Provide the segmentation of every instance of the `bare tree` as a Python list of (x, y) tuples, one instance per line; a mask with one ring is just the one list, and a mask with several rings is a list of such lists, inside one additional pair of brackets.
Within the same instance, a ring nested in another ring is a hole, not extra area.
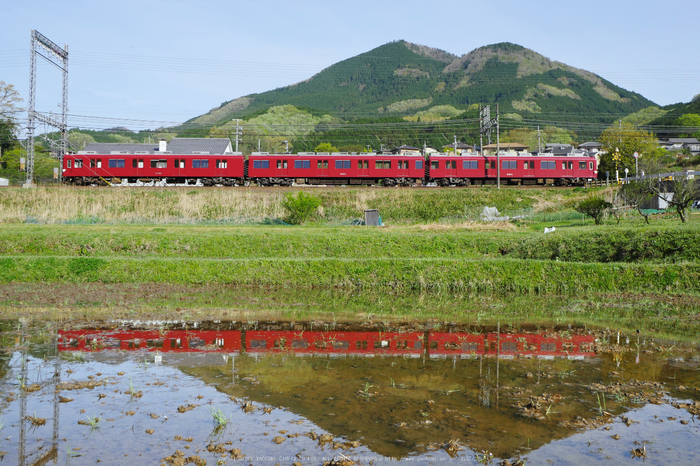
[(24, 110), (16, 105), (23, 100), (12, 84), (7, 84), (3, 81), (0, 81), (0, 119), (11, 120), (15, 119), (16, 114)]
[(685, 223), (687, 219), (686, 211), (692, 204), (694, 200), (700, 198), (700, 184), (693, 178), (686, 176), (677, 176), (671, 181), (661, 182), (650, 186), (658, 196), (668, 203), (669, 207), (674, 208), (678, 214), (682, 222)]
[(652, 182), (651, 184), (648, 179), (632, 183), (623, 185), (619, 192), (620, 198), (630, 205), (634, 206), (640, 214), (644, 217), (646, 224), (649, 224), (649, 214), (643, 210), (644, 206), (649, 204), (656, 193), (651, 188)]

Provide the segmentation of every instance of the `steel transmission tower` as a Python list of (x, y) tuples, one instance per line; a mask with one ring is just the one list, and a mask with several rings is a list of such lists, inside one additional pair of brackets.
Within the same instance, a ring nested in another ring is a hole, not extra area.
[[(67, 150), (67, 111), (68, 87), (67, 83), (68, 75), (68, 45), (62, 48), (36, 30), (31, 30), (30, 80), (27, 137), (27, 172), (26, 187), (32, 187), (34, 175), (34, 155), (36, 120), (59, 129), (61, 135), (59, 151), (59, 182), (62, 174), (63, 158)], [(62, 99), (62, 109), (60, 121), (52, 117), (37, 113), (35, 109), (36, 103), (36, 60), (37, 54), (62, 71), (63, 76)], [(38, 47), (47, 54), (45, 55), (39, 52)]]

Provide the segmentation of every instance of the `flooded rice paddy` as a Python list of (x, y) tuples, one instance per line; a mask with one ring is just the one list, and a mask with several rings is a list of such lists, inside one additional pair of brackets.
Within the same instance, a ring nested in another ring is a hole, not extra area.
[(333, 321), (212, 321), (119, 321), (44, 323), (1, 321), (0, 328), (0, 464), (250, 464), (291, 465), (415, 463), (554, 464), (700, 464), (700, 354), (698, 348), (608, 329), (547, 326), (475, 326), (440, 323), (341, 323)]

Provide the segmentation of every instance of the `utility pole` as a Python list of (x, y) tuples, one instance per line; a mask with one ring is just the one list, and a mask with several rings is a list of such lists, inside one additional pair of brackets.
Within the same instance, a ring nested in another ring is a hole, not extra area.
[[(493, 119), (490, 116), (490, 106), (485, 106), (480, 111), (480, 130), (481, 152), (483, 157), (483, 135), (486, 134), (490, 144), (490, 137), (492, 129), (495, 125), (498, 130), (498, 105), (497, 108), (497, 118)], [(500, 143), (497, 138), (497, 161), (500, 162), (499, 155)], [(497, 168), (498, 182), (498, 186), (500, 189), (500, 163)], [(489, 160), (484, 160), (487, 165)]]
[(454, 150), (456, 156), (457, 154), (457, 139), (456, 135), (452, 136), (454, 137)]
[[(28, 112), (27, 139), (27, 162), (26, 171), (27, 175), (25, 187), (32, 187), (34, 174), (34, 153), (35, 141), (34, 132), (36, 128), (36, 121), (42, 122), (59, 129), (61, 136), (58, 159), (60, 167), (59, 172), (59, 183), (62, 177), (63, 158), (67, 150), (67, 136), (68, 88), (67, 84), (68, 74), (68, 45), (62, 48), (35, 30), (31, 30), (29, 105)], [(45, 116), (35, 111), (36, 101), (36, 55), (41, 56), (63, 72), (62, 103), (61, 121)], [(46, 55), (36, 52), (40, 45), (47, 53)]]
[(499, 105), (497, 102), (497, 113), (496, 120), (497, 144), (497, 188), (500, 189), (500, 175), (501, 171), (500, 158), (500, 131), (499, 116), (500, 118), (499, 109)]
[(233, 119), (232, 121), (236, 123), (235, 132), (233, 133), (235, 136), (235, 152), (238, 153), (239, 146), (238, 145), (239, 143), (239, 139), (242, 135), (242, 128), (240, 125), (241, 120), (239, 119)]
[(538, 125), (537, 129), (538, 139), (538, 154), (541, 153), (541, 143), (540, 132), (540, 128)]

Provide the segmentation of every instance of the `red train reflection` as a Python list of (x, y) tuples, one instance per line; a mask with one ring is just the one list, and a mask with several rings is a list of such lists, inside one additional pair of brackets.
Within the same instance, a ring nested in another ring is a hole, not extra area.
[(563, 357), (576, 359), (594, 356), (595, 338), (591, 335), (553, 335), (538, 333), (461, 333), (417, 332), (407, 333), (385, 332), (343, 331), (244, 330), (139, 330), (117, 329), (113, 330), (71, 330), (59, 331), (59, 351), (72, 351), (135, 350), (166, 352), (216, 352), (261, 354), (266, 353), (283, 353), (325, 355), (383, 355), (390, 356), (403, 355), (417, 357), (424, 355), (432, 357), (472, 356), (483, 355), (503, 358), (530, 357), (546, 358)]

